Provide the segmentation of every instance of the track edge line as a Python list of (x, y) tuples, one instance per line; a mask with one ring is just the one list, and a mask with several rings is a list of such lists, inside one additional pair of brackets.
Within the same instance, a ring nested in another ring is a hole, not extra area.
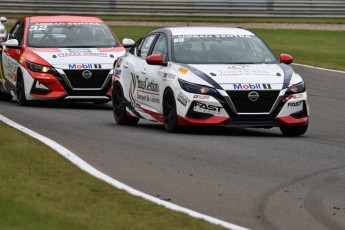
[(228, 229), (237, 230), (249, 230), (249, 229), (227, 222), (221, 220), (210, 216), (199, 213), (190, 209), (185, 208), (181, 206), (162, 200), (148, 194), (144, 193), (129, 186), (121, 182), (116, 180), (105, 174), (93, 167), (85, 161), (69, 150), (56, 142), (38, 133), (23, 126), (0, 114), (0, 120), (6, 124), (38, 140), (54, 150), (62, 156), (82, 170), (95, 177), (111, 185), (116, 188), (123, 190), (134, 196), (140, 197), (169, 209), (183, 213), (184, 213), (192, 217), (204, 220), (210, 223), (218, 225)]

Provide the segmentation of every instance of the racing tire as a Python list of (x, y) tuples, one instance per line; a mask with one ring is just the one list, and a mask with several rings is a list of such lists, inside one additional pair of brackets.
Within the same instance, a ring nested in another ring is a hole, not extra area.
[(178, 132), (180, 129), (178, 125), (177, 113), (176, 108), (176, 104), (174, 95), (173, 91), (169, 88), (165, 91), (163, 98), (163, 121), (165, 130), (170, 133)]
[(22, 76), (19, 71), (18, 75), (16, 89), (17, 101), (20, 106), (24, 106), (29, 105), (29, 101), (26, 99), (25, 92), (24, 80)]
[(5, 93), (0, 90), (0, 101), (11, 101), (13, 97), (11, 94), (9, 94)]
[(114, 115), (115, 122), (119, 125), (135, 125), (139, 122), (139, 118), (136, 117), (132, 117), (127, 115), (126, 106), (126, 102), (123, 91), (122, 87), (119, 83), (115, 83), (113, 87), (112, 94), (113, 116)]
[(305, 134), (308, 128), (308, 123), (307, 125), (297, 126), (281, 126), (280, 129), (284, 136), (299, 136)]

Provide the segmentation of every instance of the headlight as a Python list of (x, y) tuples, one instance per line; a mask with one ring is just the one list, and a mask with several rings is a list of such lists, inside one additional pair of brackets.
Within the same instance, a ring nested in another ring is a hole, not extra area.
[(299, 83), (291, 86), (289, 87), (288, 88), (286, 92), (288, 94), (293, 94), (302, 93), (306, 91), (305, 84), (303, 81)]
[(201, 94), (210, 95), (214, 95), (218, 93), (216, 89), (209, 87), (192, 83), (179, 79), (178, 80), (180, 85), (182, 89), (190, 93)]
[(27, 61), (26, 60), (26, 64), (28, 68), (28, 69), (34, 72), (49, 73), (53, 74), (57, 71), (54, 68), (50, 67), (37, 64)]
[(5, 29), (0, 29), (0, 34), (1, 34), (5, 33)]

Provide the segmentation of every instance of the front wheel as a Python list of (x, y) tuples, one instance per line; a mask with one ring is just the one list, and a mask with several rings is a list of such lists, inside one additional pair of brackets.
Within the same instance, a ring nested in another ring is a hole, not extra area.
[(169, 87), (164, 94), (163, 101), (163, 118), (165, 130), (168, 132), (178, 132), (179, 130), (178, 122), (177, 117), (176, 104), (174, 94), (173, 92)]
[(23, 78), (21, 75), (18, 75), (17, 81), (16, 92), (17, 97), (17, 101), (19, 105), (24, 106), (28, 105), (29, 103), (26, 98), (25, 93), (24, 79)]
[(281, 126), (280, 129), (283, 134), (283, 135), (288, 136), (298, 136), (302, 135), (306, 132), (308, 128), (308, 124), (300, 126)]
[(112, 94), (113, 113), (114, 117), (115, 120), (118, 125), (135, 125), (138, 123), (139, 119), (140, 118), (128, 116), (127, 113), (125, 104), (126, 102), (124, 95), (123, 90), (120, 84), (119, 83), (115, 83), (113, 87)]

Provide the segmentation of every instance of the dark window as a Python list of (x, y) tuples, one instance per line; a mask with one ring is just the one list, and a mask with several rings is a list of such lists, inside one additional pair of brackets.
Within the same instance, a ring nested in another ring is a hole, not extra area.
[(168, 53), (167, 40), (166, 36), (162, 34), (160, 34), (159, 37), (156, 42), (153, 48), (152, 53), (153, 54), (161, 54), (163, 56), (163, 60), (166, 60), (167, 54)]

